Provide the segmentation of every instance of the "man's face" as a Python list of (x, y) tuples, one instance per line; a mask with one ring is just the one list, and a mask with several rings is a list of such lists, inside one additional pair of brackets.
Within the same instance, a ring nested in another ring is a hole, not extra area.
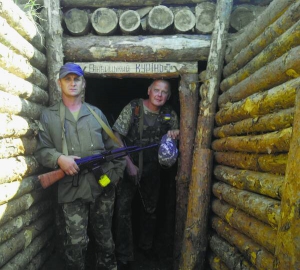
[(169, 98), (170, 96), (170, 92), (168, 83), (167, 82), (158, 80), (158, 81), (153, 82), (151, 86), (148, 89), (149, 100), (151, 104), (157, 107), (160, 107), (164, 105)]
[(71, 73), (58, 80), (58, 82), (62, 90), (62, 94), (65, 96), (70, 97), (76, 97), (80, 96), (85, 86), (85, 78), (84, 80), (83, 76), (79, 76), (73, 73)]

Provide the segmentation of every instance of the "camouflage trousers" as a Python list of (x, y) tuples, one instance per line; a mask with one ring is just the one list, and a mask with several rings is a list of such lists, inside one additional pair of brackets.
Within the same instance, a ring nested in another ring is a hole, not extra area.
[(85, 202), (81, 200), (77, 200), (71, 203), (59, 204), (59, 209), (64, 219), (61, 223), (65, 225), (63, 247), (64, 245), (64, 255), (66, 263), (66, 269), (79, 270), (85, 270), (85, 257), (89, 240), (87, 230), (89, 224), (92, 230), (92, 235), (95, 239), (96, 249), (95, 251), (97, 259), (97, 270), (113, 270), (117, 269), (114, 251), (115, 246), (114, 243), (111, 230), (115, 196), (115, 188), (106, 193), (102, 193), (94, 202)]
[(156, 223), (156, 209), (159, 197), (160, 183), (160, 166), (156, 163), (152, 164), (148, 163), (144, 168), (142, 177), (140, 181), (139, 191), (137, 185), (130, 179), (126, 173), (125, 174), (123, 179), (118, 184), (116, 201), (115, 205), (114, 228), (114, 233), (115, 239), (117, 260), (124, 261), (133, 261), (134, 257), (133, 250), (134, 250), (132, 224), (132, 202), (137, 192), (139, 192), (140, 200), (143, 205), (139, 208), (142, 210), (138, 213), (140, 223), (139, 236), (139, 247), (145, 250), (150, 249), (152, 246)]

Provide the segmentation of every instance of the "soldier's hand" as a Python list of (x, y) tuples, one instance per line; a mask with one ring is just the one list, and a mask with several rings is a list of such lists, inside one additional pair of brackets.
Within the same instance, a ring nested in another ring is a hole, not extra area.
[(127, 172), (130, 179), (131, 180), (137, 185), (139, 181), (139, 170), (137, 166), (135, 166), (132, 162), (131, 164), (127, 164)]
[(65, 173), (65, 174), (70, 175), (75, 175), (79, 172), (79, 168), (75, 161), (76, 159), (80, 159), (80, 157), (76, 156), (68, 156), (62, 155), (58, 158), (57, 162), (59, 166)]

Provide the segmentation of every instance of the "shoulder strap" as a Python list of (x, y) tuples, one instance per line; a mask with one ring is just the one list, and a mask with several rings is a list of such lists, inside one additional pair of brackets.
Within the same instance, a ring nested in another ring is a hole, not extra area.
[[(143, 127), (144, 119), (144, 112), (143, 103), (143, 99), (139, 99), (139, 108), (140, 106), (139, 113), (140, 113), (139, 118), (139, 126), (140, 142), (140, 146), (142, 146)], [(143, 151), (140, 151), (139, 154), (139, 179), (140, 181), (141, 177), (143, 169)]]
[(65, 135), (65, 127), (64, 122), (65, 124), (65, 119), (66, 109), (61, 99), (59, 110), (60, 114), (61, 125), (62, 129), (62, 153), (67, 156), (68, 156), (68, 152), (66, 140)]
[(102, 127), (111, 139), (118, 145), (120, 145), (120, 142), (119, 141), (113, 132), (105, 123), (94, 111), (87, 103), (85, 103), (87, 107)]

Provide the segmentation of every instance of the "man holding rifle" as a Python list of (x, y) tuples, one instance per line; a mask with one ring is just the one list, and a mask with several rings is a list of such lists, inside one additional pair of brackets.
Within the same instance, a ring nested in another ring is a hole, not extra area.
[(112, 238), (111, 227), (115, 195), (115, 187), (123, 173), (125, 165), (125, 158), (115, 159), (101, 165), (102, 173), (97, 176), (88, 170), (80, 171), (75, 160), (115, 149), (117, 145), (104, 129), (97, 117), (108, 126), (108, 121), (104, 115), (98, 108), (82, 102), (83, 91), (86, 84), (83, 71), (79, 65), (72, 63), (67, 63), (60, 68), (58, 83), (62, 91), (62, 101), (44, 110), (41, 115), (38, 146), (35, 155), (37, 159), (43, 166), (53, 169), (60, 168), (66, 176), (57, 182), (57, 190), (58, 210), (63, 220), (57, 220), (64, 225), (64, 252), (66, 264), (66, 269), (79, 270), (85, 269), (85, 255), (89, 239), (87, 233), (88, 222), (90, 223), (96, 245), (97, 265), (98, 269), (116, 269), (116, 261), (114, 253), (114, 243)]

